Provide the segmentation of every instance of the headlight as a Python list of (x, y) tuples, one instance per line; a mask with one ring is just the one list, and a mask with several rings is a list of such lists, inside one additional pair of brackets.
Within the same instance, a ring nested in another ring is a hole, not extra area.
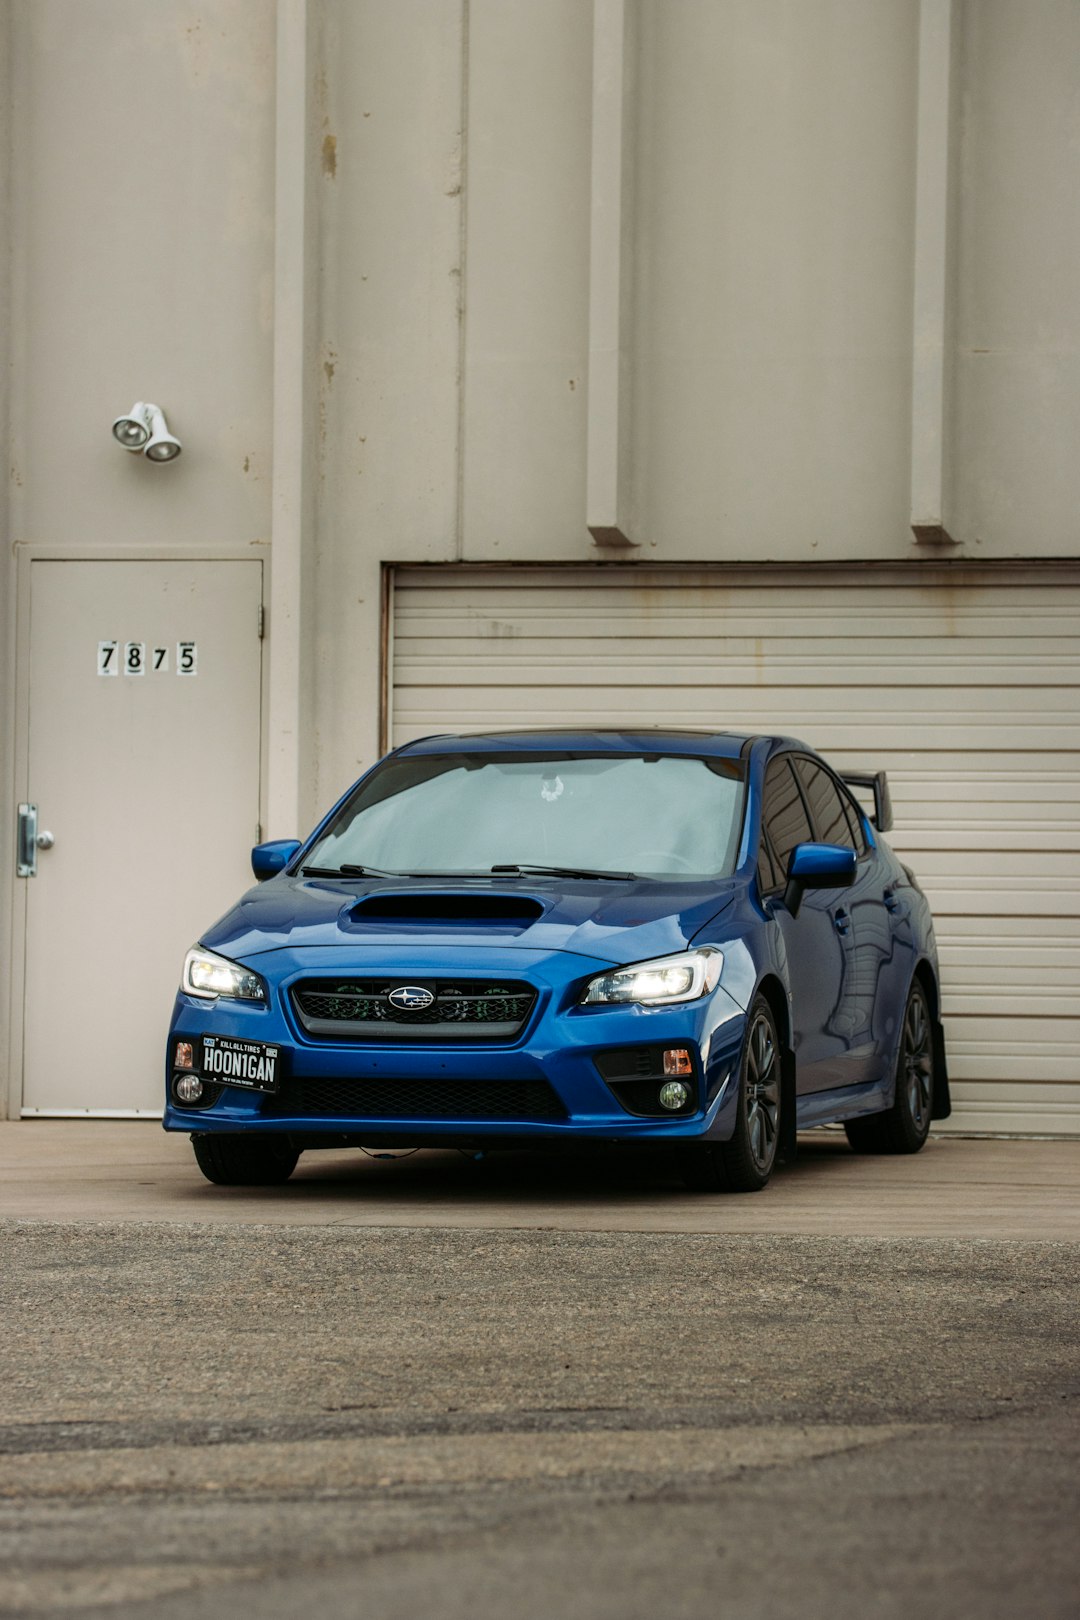
[(713, 990), (718, 983), (723, 963), (723, 953), (711, 948), (702, 948), (612, 971), (590, 980), (581, 999), (581, 1004), (641, 1003), (647, 1005), (662, 1005), (694, 1000)]
[(184, 964), (181, 987), (186, 994), (205, 999), (215, 999), (221, 996), (265, 1002), (266, 992), (262, 980), (249, 970), (201, 947), (195, 947), (188, 952)]

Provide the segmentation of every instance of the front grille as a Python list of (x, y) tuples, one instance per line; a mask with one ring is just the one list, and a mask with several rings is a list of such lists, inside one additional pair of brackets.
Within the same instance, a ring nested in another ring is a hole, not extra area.
[[(518, 981), (491, 980), (427, 980), (396, 977), (303, 980), (292, 987), (292, 1003), (305, 1033), (315, 1038), (338, 1041), (381, 1040), (514, 1040), (525, 1026), (537, 996), (532, 986)], [(422, 988), (435, 996), (429, 1007), (418, 1009), (400, 1009), (388, 1000), (390, 993), (406, 985)]]
[(266, 1112), (275, 1114), (421, 1121), (457, 1119), (500, 1122), (562, 1119), (566, 1112), (554, 1091), (545, 1081), (473, 1081), (318, 1077), (292, 1079), (280, 1092), (267, 1100)]

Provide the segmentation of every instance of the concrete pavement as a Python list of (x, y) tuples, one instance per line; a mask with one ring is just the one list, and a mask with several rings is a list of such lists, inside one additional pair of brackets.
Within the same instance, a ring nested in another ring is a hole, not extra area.
[(806, 1133), (796, 1163), (780, 1167), (768, 1189), (759, 1194), (729, 1197), (686, 1193), (669, 1162), (646, 1155), (597, 1151), (575, 1156), (497, 1153), (479, 1163), (453, 1152), (423, 1152), (394, 1161), (366, 1158), (356, 1150), (306, 1153), (289, 1183), (279, 1189), (229, 1189), (211, 1186), (197, 1171), (187, 1137), (169, 1134), (146, 1122), (25, 1120), (0, 1124), (0, 1219), (109, 1220), (457, 1228), (551, 1228), (580, 1231), (851, 1234), (885, 1237), (916, 1236), (1080, 1241), (1080, 1141), (1007, 1141), (933, 1137), (916, 1157), (856, 1157), (840, 1131)]

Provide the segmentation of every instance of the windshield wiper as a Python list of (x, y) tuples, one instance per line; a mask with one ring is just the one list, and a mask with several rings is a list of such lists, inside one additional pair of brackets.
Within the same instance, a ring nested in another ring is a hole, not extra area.
[(369, 877), (407, 879), (448, 879), (488, 877), (489, 872), (460, 870), (452, 871), (416, 871), (386, 870), (358, 864), (344, 863), (340, 866), (333, 868), (309, 865), (300, 868), (302, 875), (309, 875), (336, 878), (340, 877), (355, 878)]
[(639, 875), (631, 872), (585, 869), (529, 863), (510, 863), (493, 865), (488, 872), (462, 870), (454, 871), (392, 871), (359, 864), (343, 863), (338, 867), (325, 867), (305, 864), (300, 870), (302, 875), (332, 878), (399, 878), (419, 880), (434, 879), (476, 878), (501, 874), (540, 875), (571, 878), (628, 881), (636, 880)]
[(308, 865), (301, 868), (301, 875), (309, 876), (361, 878), (364, 877), (399, 877), (407, 874), (386, 871), (373, 867), (346, 863), (336, 868)]
[(639, 875), (633, 872), (583, 869), (565, 866), (557, 866), (532, 863), (506, 863), (492, 866), (490, 871), (494, 874), (547, 875), (559, 877), (624, 881), (638, 880)]

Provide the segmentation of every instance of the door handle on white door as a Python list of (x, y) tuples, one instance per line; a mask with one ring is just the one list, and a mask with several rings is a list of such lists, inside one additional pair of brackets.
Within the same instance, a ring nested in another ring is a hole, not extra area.
[(30, 803), (20, 803), (18, 807), (17, 836), (17, 876), (23, 878), (35, 876), (37, 867), (37, 806)]
[(38, 831), (38, 813), (36, 804), (23, 803), (18, 805), (17, 856), (17, 876), (23, 878), (37, 876), (37, 851), (53, 848), (55, 841), (54, 835), (48, 830)]

